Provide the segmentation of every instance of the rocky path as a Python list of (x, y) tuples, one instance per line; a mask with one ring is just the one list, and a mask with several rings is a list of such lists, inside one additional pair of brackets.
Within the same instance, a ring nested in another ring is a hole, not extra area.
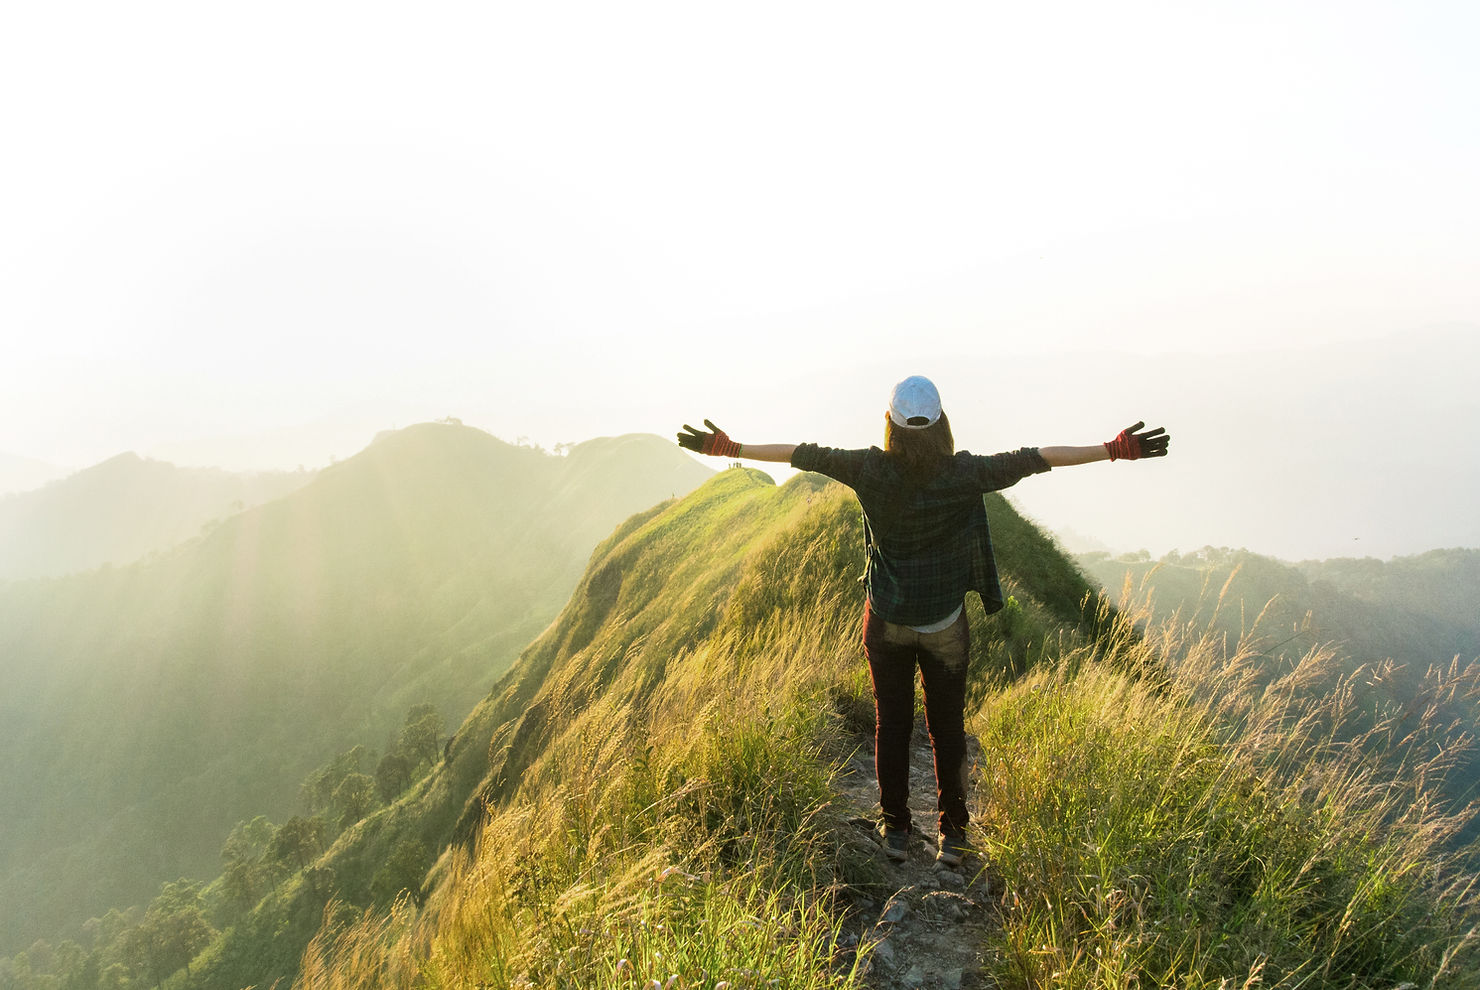
[[(874, 847), (886, 881), (883, 890), (864, 892), (855, 900), (859, 919), (855, 933), (862, 941), (876, 943), (864, 985), (879, 990), (979, 990), (996, 985), (982, 973), (985, 938), (993, 923), (994, 906), (984, 861), (969, 855), (960, 868), (951, 869), (935, 863), (936, 820), (934, 768), (923, 725), (917, 727), (911, 757), (911, 808), (916, 834), (905, 862), (890, 861), (878, 846)], [(838, 782), (861, 844), (876, 844), (873, 832), (878, 819), (877, 788), (872, 762), (872, 740), (867, 740), (845, 768)], [(969, 755), (974, 765), (979, 751), (975, 739), (968, 739)]]

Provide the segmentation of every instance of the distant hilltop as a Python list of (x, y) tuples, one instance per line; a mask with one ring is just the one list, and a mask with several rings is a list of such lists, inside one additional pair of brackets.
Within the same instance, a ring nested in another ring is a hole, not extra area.
[(32, 490), (48, 482), (65, 476), (70, 473), (70, 469), (36, 459), (0, 452), (0, 496), (12, 493)]

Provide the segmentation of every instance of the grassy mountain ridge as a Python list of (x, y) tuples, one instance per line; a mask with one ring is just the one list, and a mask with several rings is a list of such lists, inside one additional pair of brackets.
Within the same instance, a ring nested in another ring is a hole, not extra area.
[[(815, 475), (800, 474), (778, 489), (762, 472), (729, 469), (679, 501), (627, 519), (593, 554), (587, 572), (557, 621), (536, 639), (449, 741), (444, 763), (411, 794), (360, 825), (321, 861), (340, 881), (333, 895), (353, 905), (371, 906), (370, 878), (399, 845), (412, 841), (443, 850), (439, 874), (481, 843), (488, 810), (516, 808), (561, 784), (574, 759), (593, 768), (643, 755), (647, 726), (721, 724), (731, 716), (764, 714), (726, 701), (734, 692), (758, 694), (779, 715), (784, 696), (793, 690), (809, 695), (815, 716), (843, 722), (872, 718), (865, 676), (858, 661), (862, 557), (859, 513), (850, 492)], [(1021, 555), (1018, 547), (1045, 539), (995, 495), (988, 502), (1009, 588), (1018, 600), (1018, 626), (1010, 640), (988, 628), (974, 603), (976, 668), (983, 678), (1024, 659), (1063, 627), (1059, 614), (1079, 615), (1077, 601), (1059, 598), (1062, 568)], [(267, 983), (296, 969), (298, 960), (264, 935), (291, 925), (304, 945), (322, 919), (326, 893), (293, 883), (203, 958), (193, 986)], [(766, 646), (805, 631), (805, 653), (792, 663)], [(816, 683), (815, 658), (846, 681), (845, 689)], [(652, 734), (654, 745), (673, 729)]]
[(0, 872), (8, 896), (0, 926), (10, 943), (52, 933), (95, 912), (148, 897), (163, 878), (215, 874), (222, 840), (235, 821), (255, 813), (283, 816), (296, 806), (298, 782), (328, 755), (359, 741), (377, 745), (410, 705), (426, 701), (451, 714), (466, 712), (531, 638), (559, 611), (595, 543), (630, 512), (696, 484), (711, 472), (657, 437), (612, 437), (577, 446), (558, 458), (453, 424), (426, 424), (391, 433), (293, 493), (229, 519), (214, 530), (151, 562), (70, 577), (0, 585), (0, 645), (10, 689), (0, 703), (0, 784), (10, 798), (0, 850)]
[[(323, 856), (290, 874), (164, 985), (184, 987), (465, 987), (889, 987), (909, 980), (875, 945), (895, 930), (879, 911), (906, 892), (850, 819), (862, 810), (841, 801), (836, 776), (871, 735), (872, 706), (859, 638), (861, 548), (857, 504), (844, 488), (804, 474), (777, 488), (759, 471), (725, 470), (688, 496), (629, 517), (594, 552), (573, 595), (445, 745), (441, 762), (399, 799), (348, 828)], [(972, 777), (972, 808), (995, 893), (969, 982), (1007, 987), (1253, 986), (1316, 987), (1474, 986), (1477, 981), (1475, 863), (1445, 850), (1467, 816), (1448, 812), (1434, 789), (1452, 765), (1452, 740), (1430, 713), (1472, 701), (1480, 681), (1473, 671), (1444, 675), (1415, 693), (1416, 725), (1392, 707), (1370, 706), (1339, 657), (1316, 650), (1277, 670), (1257, 643), (1201, 634), (1185, 623), (1133, 624), (1106, 606), (1084, 610), (1075, 569), (1000, 497), (987, 499), (1010, 605), (988, 620), (972, 602), (973, 658), (968, 727), (983, 743)], [(950, 893), (944, 877), (909, 902), (924, 910)]]
[[(685, 500), (631, 521), (594, 555), (584, 583), (559, 620), (529, 649), (450, 745), (448, 768), (488, 769), (449, 846), (411, 900), (359, 913), (329, 900), (328, 924), (310, 945), (297, 985), (316, 988), (363, 986), (895, 986), (905, 974), (871, 958), (868, 915), (891, 891), (835, 806), (830, 778), (872, 716), (857, 638), (857, 508), (847, 492), (802, 476), (773, 491), (753, 472), (728, 471)], [(988, 622), (973, 608), (975, 706), (968, 722), (984, 741), (973, 801), (1000, 898), (980, 977), (1008, 987), (1307, 986), (1475, 985), (1473, 860), (1451, 858), (1444, 848), (1468, 818), (1444, 812), (1432, 789), (1450, 764), (1442, 725), (1397, 726), (1393, 713), (1360, 705), (1340, 658), (1315, 650), (1267, 683), (1260, 648), (1172, 623), (1139, 634), (1108, 610), (1087, 617), (1042, 576), (1052, 556), (1042, 536), (1026, 558), (999, 539), (1013, 606)], [(1429, 683), (1413, 700), (1422, 708), (1461, 703), (1477, 684), (1474, 672)], [(865, 939), (858, 954), (844, 948), (843, 931), (861, 923)], [(993, 530), (1005, 537), (1014, 522), (993, 499)]]

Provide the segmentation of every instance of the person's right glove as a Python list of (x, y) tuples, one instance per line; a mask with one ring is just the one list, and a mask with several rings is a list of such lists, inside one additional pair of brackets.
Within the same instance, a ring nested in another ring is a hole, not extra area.
[(678, 443), (682, 447), (706, 455), (728, 457), (740, 457), (741, 445), (731, 439), (711, 421), (705, 419), (704, 424), (713, 432), (705, 433), (684, 423), (684, 429), (690, 432), (677, 434)]
[(1112, 440), (1104, 444), (1112, 461), (1119, 459), (1137, 459), (1167, 455), (1170, 437), (1163, 428), (1157, 428), (1137, 434), (1145, 425), (1142, 420), (1124, 429)]

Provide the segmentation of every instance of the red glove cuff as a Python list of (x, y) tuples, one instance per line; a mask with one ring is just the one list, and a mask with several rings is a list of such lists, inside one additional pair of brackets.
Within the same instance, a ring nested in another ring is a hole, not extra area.
[(724, 432), (716, 432), (707, 438), (703, 453), (707, 455), (726, 457), (739, 457), (741, 448), (740, 444), (732, 440)]
[(1141, 449), (1138, 440), (1130, 434), (1129, 430), (1124, 430), (1112, 440), (1104, 444), (1112, 461), (1119, 459), (1139, 459), (1141, 455)]

